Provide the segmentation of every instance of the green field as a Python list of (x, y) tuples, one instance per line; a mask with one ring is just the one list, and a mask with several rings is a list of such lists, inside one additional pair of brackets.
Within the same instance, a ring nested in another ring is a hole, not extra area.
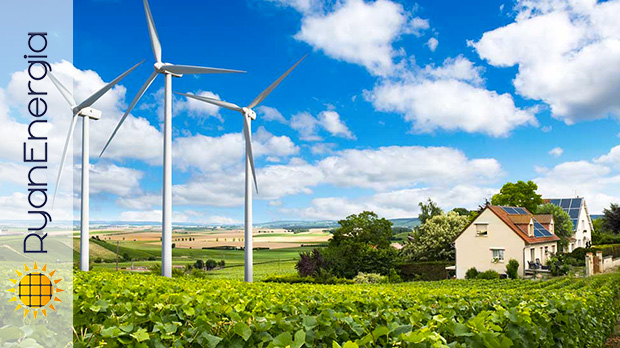
[(251, 284), (235, 281), (183, 277), (170, 279), (152, 275), (105, 272), (77, 272), (75, 279), (74, 304), (75, 346), (142, 347), (378, 347), (601, 347), (612, 332), (619, 314), (620, 274), (616, 273), (586, 278), (559, 277), (546, 281), (515, 280), (475, 281), (458, 280), (379, 285), (326, 285), (255, 283)]

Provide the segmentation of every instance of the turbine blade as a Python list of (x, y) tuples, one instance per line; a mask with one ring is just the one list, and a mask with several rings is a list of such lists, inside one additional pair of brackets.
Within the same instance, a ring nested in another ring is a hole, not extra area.
[(151, 13), (149, 4), (147, 0), (143, 0), (147, 21), (151, 43), (151, 44), (155, 59), (157, 62), (161, 62), (162, 50), (161, 46), (155, 26), (155, 24)]
[(72, 139), (74, 131), (78, 116), (74, 114), (72, 120), (71, 125), (69, 129), (69, 132), (66, 139), (62, 155), (58, 174), (55, 187), (54, 192), (52, 203), (52, 209), (54, 206), (56, 197), (64, 167), (64, 164), (66, 160), (69, 145)]
[(143, 95), (148, 88), (152, 83), (157, 76), (158, 72), (154, 71), (149, 77), (134, 98), (126, 111), (120, 120), (115, 129), (108, 140), (100, 154), (99, 157), (101, 157), (109, 145), (123, 123), (129, 114)]
[(242, 111), (242, 108), (235, 104), (220, 100), (212, 98), (201, 96), (200, 96), (189, 94), (174, 92), (176, 94), (186, 96), (186, 97), (201, 101), (208, 103), (225, 108), (236, 111)]
[(166, 71), (175, 74), (207, 74), (230, 73), (245, 73), (245, 71), (226, 69), (215, 68), (183, 65), (165, 64), (162, 68)]
[(109, 90), (115, 85), (132, 71), (144, 62), (143, 60), (126, 71), (111, 82), (106, 85), (99, 90), (88, 98), (82, 102), (77, 106), (77, 110), (80, 110), (93, 104)]
[(306, 58), (307, 54), (306, 54), (290, 68), (275, 81), (256, 97), (249, 106), (247, 107), (251, 109), (255, 107), (259, 104), (271, 93), (294, 68)]
[(50, 79), (55, 86), (59, 91), (65, 100), (69, 103), (71, 107), (75, 107), (76, 103), (71, 92), (50, 72), (49, 71), (48, 75)]
[(244, 115), (244, 133), (246, 149), (246, 155), (248, 156), (249, 160), (256, 191), (258, 194), (258, 189), (255, 168), (254, 163), (252, 146), (251, 141), (251, 137), (250, 128), (251, 126), (250, 122), (250, 118)]

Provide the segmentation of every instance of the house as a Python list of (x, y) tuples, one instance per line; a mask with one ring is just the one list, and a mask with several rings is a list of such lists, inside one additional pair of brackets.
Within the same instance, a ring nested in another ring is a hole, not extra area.
[(564, 211), (568, 213), (573, 224), (574, 229), (574, 233), (569, 242), (568, 251), (570, 252), (576, 248), (585, 247), (591, 242), (592, 238), (591, 234), (593, 229), (592, 221), (588, 212), (585, 199), (580, 197), (574, 198), (550, 199), (544, 199), (544, 203), (550, 203), (561, 207)]
[(511, 258), (519, 261), (519, 272), (521, 276), (525, 275), (525, 270), (537, 266), (533, 264), (545, 264), (549, 257), (557, 251), (557, 242), (561, 239), (554, 234), (554, 223), (552, 215), (532, 215), (526, 208), (487, 205), (474, 221), (464, 228), (455, 240), (456, 256), (456, 276), (460, 279), (464, 278), (467, 270), (474, 266), (478, 271), (494, 270), (501, 274), (506, 274), (506, 265)]

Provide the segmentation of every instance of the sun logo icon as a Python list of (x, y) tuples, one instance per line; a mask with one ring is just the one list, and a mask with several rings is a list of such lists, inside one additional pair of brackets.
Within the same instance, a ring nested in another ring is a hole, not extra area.
[(55, 294), (64, 291), (56, 286), (62, 279), (52, 279), (57, 270), (47, 271), (47, 263), (39, 270), (35, 261), (32, 271), (25, 263), (24, 266), (25, 269), (23, 273), (15, 269), (18, 279), (9, 279), (16, 286), (7, 290), (16, 294), (9, 302), (18, 301), (15, 311), (24, 308), (24, 317), (26, 317), (31, 310), (36, 320), (39, 309), (47, 317), (47, 309), (56, 310), (52, 302), (62, 302)]

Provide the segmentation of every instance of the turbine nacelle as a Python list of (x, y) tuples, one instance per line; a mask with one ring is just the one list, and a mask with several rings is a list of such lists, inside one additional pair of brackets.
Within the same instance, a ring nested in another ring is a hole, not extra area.
[(172, 66), (172, 64), (160, 62), (159, 61), (154, 64), (154, 66), (155, 70), (159, 73), (168, 74), (172, 75), (174, 77), (181, 77), (184, 75), (177, 73), (173, 73), (166, 69), (166, 67)]
[(257, 118), (255, 111), (247, 107), (243, 107), (242, 110), (244, 115), (247, 117), (251, 118), (252, 120), (256, 120), (256, 116)]
[(94, 120), (98, 120), (101, 119), (102, 113), (100, 110), (95, 109), (91, 107), (85, 107), (77, 112), (76, 115), (79, 116), (83, 117), (87, 117)]

